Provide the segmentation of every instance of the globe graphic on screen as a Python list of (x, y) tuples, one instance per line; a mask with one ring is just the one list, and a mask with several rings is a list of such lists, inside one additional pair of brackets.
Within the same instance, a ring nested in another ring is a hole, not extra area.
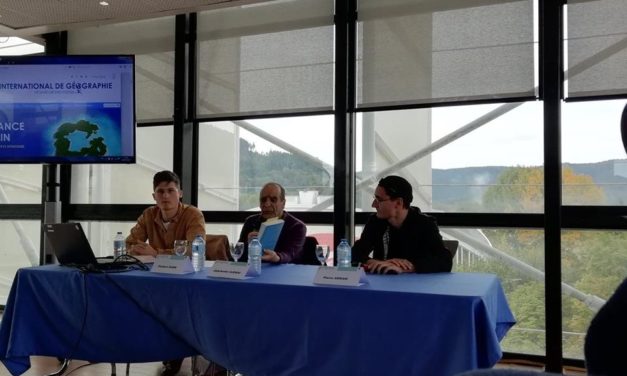
[[(74, 123), (64, 123), (59, 126), (53, 136), (54, 138), (55, 156), (102, 156), (106, 154), (107, 148), (104, 137), (98, 135), (99, 126), (86, 120), (80, 120)], [(71, 138), (75, 137), (77, 133), (84, 133), (84, 137), (85, 145), (77, 149), (72, 149), (72, 143)]]

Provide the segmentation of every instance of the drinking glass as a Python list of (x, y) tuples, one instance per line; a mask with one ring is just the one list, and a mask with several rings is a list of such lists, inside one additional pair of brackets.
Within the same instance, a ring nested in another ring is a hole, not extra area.
[(231, 244), (230, 251), (232, 257), (235, 262), (238, 262), (238, 260), (242, 255), (244, 251), (244, 243), (242, 242), (237, 242), (235, 245)]
[(186, 240), (175, 240), (174, 243), (174, 252), (177, 256), (181, 256), (185, 255), (187, 251), (188, 241)]
[(318, 260), (321, 264), (322, 266), (326, 266), (326, 261), (329, 255), (329, 246), (327, 245), (317, 245), (315, 250), (316, 256)]

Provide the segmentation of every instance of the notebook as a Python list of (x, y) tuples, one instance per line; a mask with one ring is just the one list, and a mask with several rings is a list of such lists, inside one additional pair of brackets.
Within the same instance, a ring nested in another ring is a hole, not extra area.
[(274, 250), (282, 229), (284, 222), (284, 220), (276, 218), (271, 218), (266, 221), (261, 223), (260, 228), (258, 235), (260, 241), (262, 245), (262, 249)]
[(44, 224), (44, 232), (49, 246), (52, 250), (58, 261), (62, 265), (78, 267), (83, 267), (89, 269), (93, 268), (104, 271), (116, 271), (127, 270), (128, 262), (113, 262), (113, 258), (103, 259), (96, 258), (94, 253), (80, 223), (54, 223), (54, 224)]

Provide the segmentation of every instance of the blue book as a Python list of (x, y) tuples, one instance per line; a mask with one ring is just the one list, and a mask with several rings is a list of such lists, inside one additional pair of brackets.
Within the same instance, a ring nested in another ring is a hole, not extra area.
[(274, 250), (279, 236), (281, 232), (284, 222), (284, 220), (280, 219), (270, 219), (265, 222), (261, 223), (258, 237), (262, 245), (262, 249)]

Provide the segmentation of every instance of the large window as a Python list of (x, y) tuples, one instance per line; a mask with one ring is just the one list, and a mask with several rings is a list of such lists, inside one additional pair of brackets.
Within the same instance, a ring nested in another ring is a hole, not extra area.
[(459, 241), (459, 246), (454, 259), (453, 272), (484, 272), (493, 273), (499, 276), (511, 308), (516, 318), (517, 322), (501, 343), (504, 351), (522, 353), (543, 355), (545, 350), (544, 283), (544, 232), (540, 230), (520, 229), (515, 228), (501, 229), (452, 228), (443, 226), (440, 230), (445, 239), (455, 239)]
[[(22, 267), (39, 265), (39, 248), (40, 220), (2, 220), (0, 224), (0, 237), (3, 241), (0, 246), (0, 306), (5, 304), (16, 270)], [(4, 204), (40, 204), (42, 195), (42, 165), (7, 164), (0, 166), (0, 206)], [(39, 53), (43, 52), (43, 46), (20, 38), (12, 37), (0, 37), (0, 55), (19, 55)]]
[(627, 204), (627, 161), (624, 147), (621, 141), (621, 131), (620, 127), (621, 115), (627, 103), (624, 99), (612, 101), (576, 102), (563, 104), (562, 131), (562, 156), (563, 168), (562, 187), (563, 197), (562, 201), (564, 205), (618, 205), (623, 206)]
[(155, 119), (171, 119), (173, 114), (174, 70), (174, 17), (163, 18), (108, 25), (71, 31), (68, 35), (68, 54), (135, 54), (136, 64), (135, 78), (136, 82), (136, 112), (138, 121), (147, 121)]
[[(100, 26), (71, 31), (68, 35), (68, 52), (74, 54), (134, 54), (136, 61), (135, 77), (136, 81), (136, 113), (138, 122), (145, 122), (162, 119), (172, 120), (174, 91), (174, 42), (175, 20), (174, 16), (154, 19)], [(173, 165), (173, 133), (172, 126), (157, 126), (153, 127), (138, 127), (136, 131), (136, 165), (77, 165), (72, 168), (72, 193), (71, 202), (77, 204), (103, 204), (152, 203), (152, 178), (155, 172), (162, 170), (171, 170)]]
[(268, 2), (246, 7), (235, 7), (200, 13), (198, 19), (198, 55), (201, 62), (198, 66), (198, 113), (202, 116), (215, 114), (220, 115), (331, 109), (333, 97), (333, 0), (300, 0)]
[(200, 124), (199, 185), (199, 207), (204, 210), (212, 210), (255, 211), (259, 210), (258, 194), (262, 186), (267, 182), (273, 181), (282, 184), (286, 190), (286, 211), (330, 210), (332, 205), (333, 151), (333, 118), (329, 116), (308, 116), (234, 121), (230, 122), (209, 122)]
[(586, 332), (592, 318), (627, 275), (627, 253), (624, 246), (627, 242), (627, 233), (623, 231), (580, 231), (568, 230), (562, 232), (562, 274), (564, 299), (563, 300), (563, 334), (564, 356), (574, 358), (583, 358), (583, 346)]
[(567, 0), (567, 17), (567, 56), (567, 70), (566, 74), (567, 82), (567, 97), (574, 98), (623, 94), (627, 93), (627, 76), (625, 72), (625, 62), (627, 58), (626, 40), (627, 34), (627, 25), (624, 21), (627, 14), (627, 2), (620, 0), (598, 0), (594, 1), (578, 0)]
[(455, 0), (427, 1), (405, 0), (382, 1), (378, 0), (359, 0), (358, 44), (358, 105), (363, 106), (386, 104), (427, 103), (512, 97), (535, 97), (534, 38), (533, 0), (508, 1), (494, 0), (472, 2)]
[(131, 165), (109, 165), (105, 164), (97, 165), (73, 165), (72, 170), (72, 193), (71, 202), (77, 204), (111, 204), (153, 203), (152, 192), (152, 178), (155, 173), (162, 170), (172, 170), (172, 126), (156, 126), (154, 127), (141, 127), (137, 129), (137, 154), (136, 163)]
[(392, 174), (401, 175), (408, 179), (414, 188), (414, 204), (425, 211), (528, 213), (543, 211), (543, 174), (541, 105), (536, 102), (524, 103), (513, 103), (364, 113), (358, 118), (357, 145), (357, 207), (364, 211), (371, 211), (372, 195), (377, 181), (371, 177)]
[(4, 305), (8, 296), (11, 285), (16, 272), (19, 268), (39, 265), (40, 233), (40, 221), (36, 220), (23, 221), (17, 220), (2, 220), (0, 223), (0, 236), (2, 239), (0, 246), (0, 304)]

